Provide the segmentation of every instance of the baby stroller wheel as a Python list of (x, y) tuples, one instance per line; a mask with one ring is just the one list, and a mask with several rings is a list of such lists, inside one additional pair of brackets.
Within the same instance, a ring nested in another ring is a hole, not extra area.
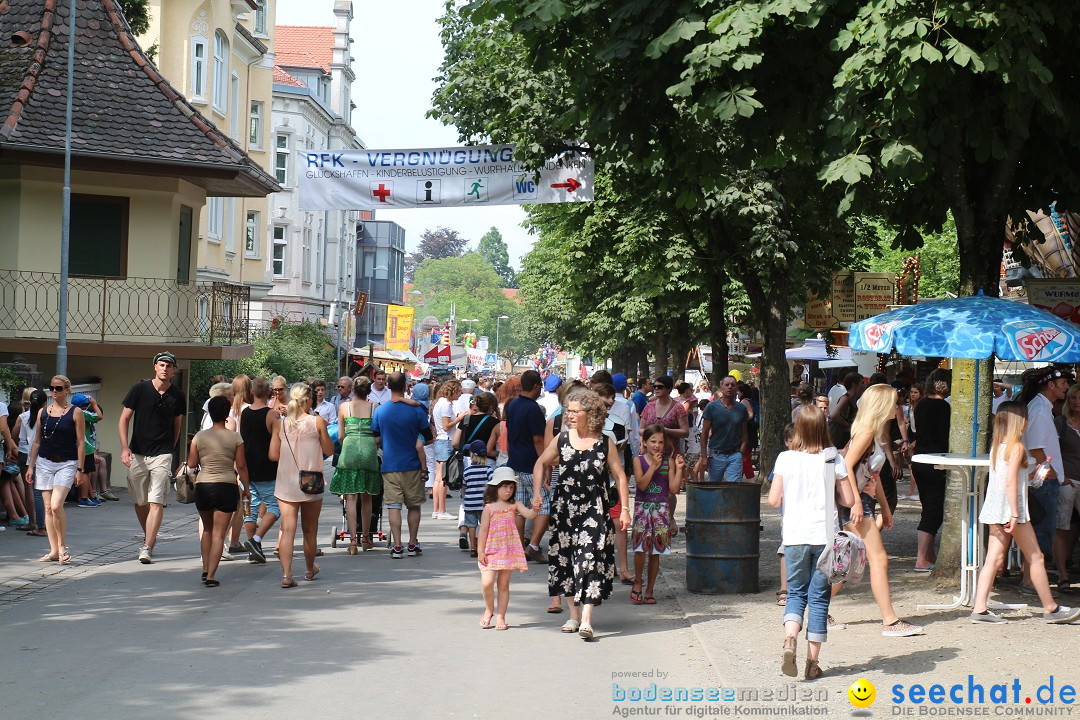
[(337, 526), (331, 526), (331, 548), (337, 548), (338, 539), (339, 535)]

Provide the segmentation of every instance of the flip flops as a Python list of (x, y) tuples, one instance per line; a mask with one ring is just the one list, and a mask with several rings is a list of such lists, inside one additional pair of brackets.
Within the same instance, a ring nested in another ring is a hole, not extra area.
[(643, 604), (648, 605), (656, 605), (657, 603), (655, 597), (651, 596), (645, 596), (643, 599)]
[(292, 577), (288, 576), (283, 576), (281, 586), (284, 589), (293, 588), (298, 586), (298, 583)]
[(562, 609), (561, 603), (557, 604), (553, 601), (548, 607), (546, 611), (549, 614), (558, 614), (563, 612), (563, 607)]
[(317, 564), (313, 564), (313, 569), (305, 573), (305, 580), (310, 581), (314, 580), (320, 570), (320, 566)]
[(480, 625), (481, 629), (490, 629), (492, 620), (494, 616), (490, 615), (485, 612), (480, 621)]
[(630, 592), (630, 600), (632, 604), (637, 605), (642, 605), (644, 602), (641, 590), (633, 590), (633, 588)]

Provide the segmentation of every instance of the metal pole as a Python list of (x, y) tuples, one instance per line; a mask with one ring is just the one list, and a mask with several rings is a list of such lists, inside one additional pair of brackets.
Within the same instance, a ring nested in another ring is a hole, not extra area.
[(56, 358), (56, 375), (66, 375), (68, 362), (67, 331), (69, 257), (70, 239), (71, 160), (73, 104), (73, 82), (75, 47), (76, 0), (69, 0), (68, 43), (64, 167), (64, 185), (62, 193), (62, 224), (60, 258), (60, 275), (58, 321), (58, 340)]
[(369, 348), (369, 359), (371, 356), (371, 340), (370, 336), (371, 328), (371, 309), (372, 277), (369, 273), (367, 285), (367, 303), (365, 307), (366, 324), (365, 327), (365, 336), (366, 344)]
[(501, 320), (501, 316), (497, 316), (497, 322), (496, 345), (496, 354), (495, 352), (496, 359), (494, 371), (497, 377), (497, 375), (499, 368), (499, 328)]

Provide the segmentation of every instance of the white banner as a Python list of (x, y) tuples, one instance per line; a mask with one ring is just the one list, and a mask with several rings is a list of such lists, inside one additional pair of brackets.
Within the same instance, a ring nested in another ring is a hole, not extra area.
[(594, 161), (581, 154), (548, 161), (538, 174), (515, 161), (513, 146), (502, 145), (432, 149), (334, 151), (298, 153), (300, 206), (302, 210), (396, 209), (434, 207), (473, 207), (486, 205), (531, 204), (592, 201), (594, 186)]

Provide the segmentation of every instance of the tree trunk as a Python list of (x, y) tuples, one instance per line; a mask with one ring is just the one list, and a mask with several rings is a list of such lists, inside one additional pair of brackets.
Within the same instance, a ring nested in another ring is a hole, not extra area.
[(726, 314), (726, 305), (724, 293), (726, 288), (726, 276), (722, 271), (706, 272), (709, 284), (709, 298), (708, 302), (709, 318), (709, 340), (712, 351), (712, 379), (714, 383), (728, 374), (730, 349), (727, 340), (728, 328)]
[(763, 351), (761, 365), (759, 444), (758, 478), (767, 477), (783, 447), (783, 431), (791, 415), (789, 373), (786, 356), (786, 337), (787, 321), (790, 307), (788, 275), (778, 269), (766, 288), (757, 274), (743, 273), (739, 274), (754, 310), (752, 316), (763, 337)]
[[(974, 295), (981, 289), (989, 296), (997, 297), (1005, 219), (1004, 214), (983, 211), (978, 207), (958, 206), (954, 204), (953, 213), (957, 229), (957, 242), (960, 259), (960, 296)], [(952, 378), (950, 451), (967, 455), (987, 453), (992, 430), (990, 421), (993, 364), (991, 360), (958, 360), (954, 361)], [(965, 500), (965, 489), (957, 473), (952, 472), (947, 482), (941, 543), (935, 573), (942, 577), (957, 577), (960, 565), (961, 529), (960, 520)], [(978, 387), (975, 382), (976, 369), (978, 373)]]
[(656, 376), (668, 375), (669, 357), (668, 338), (664, 330), (658, 330), (655, 337), (655, 354)]
[(689, 314), (685, 312), (675, 318), (673, 325), (673, 332), (671, 338), (671, 342), (673, 354), (673, 377), (680, 379), (685, 377), (687, 358), (693, 346), (690, 336), (690, 323)]

